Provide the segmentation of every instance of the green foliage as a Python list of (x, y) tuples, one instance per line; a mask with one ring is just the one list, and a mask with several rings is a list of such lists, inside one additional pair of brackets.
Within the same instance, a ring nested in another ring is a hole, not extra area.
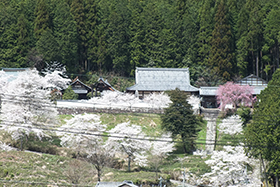
[(228, 80), (237, 77), (243, 77), (253, 73), (265, 79), (270, 80), (274, 71), (279, 67), (279, 7), (279, 2), (267, 0), (248, 0), (244, 1), (236, 0), (204, 0), (200, 1), (188, 0), (178, 0), (174, 1), (166, 0), (110, 0), (106, 1), (92, 0), (65, 0), (61, 1), (45, 0), (18, 0), (8, 1), (0, 1), (0, 67), (27, 67), (34, 66), (41, 70), (42, 62), (57, 61), (65, 65), (69, 73), (83, 74), (89, 71), (103, 73), (111, 72), (124, 76), (134, 76), (136, 67), (162, 67), (175, 68), (190, 67), (192, 85), (198, 81), (205, 85), (214, 85), (224, 79)]
[(279, 166), (280, 168), (280, 162), (278, 158), (280, 157), (280, 152), (276, 148), (280, 146), (280, 108), (279, 110), (280, 102), (280, 95), (278, 94), (280, 90), (280, 70), (277, 70), (273, 75), (272, 80), (268, 84), (267, 88), (261, 92), (261, 94), (257, 97), (257, 101), (252, 115), (252, 123), (248, 124), (245, 130), (245, 144), (247, 148), (246, 150), (248, 154), (257, 157), (261, 156), (263, 158), (269, 161), (270, 171), (273, 175), (280, 176)]
[(212, 69), (212, 75), (221, 77), (225, 80), (230, 80), (233, 73), (232, 69), (233, 67), (233, 56), (232, 39), (231, 26), (230, 28), (228, 10), (224, 0), (219, 1), (221, 2), (217, 2), (217, 9), (215, 17), (215, 25), (214, 29), (212, 33), (210, 54), (209, 65)]
[(165, 131), (170, 131), (175, 139), (177, 135), (179, 135), (183, 143), (183, 148), (185, 153), (189, 153), (193, 151), (195, 146), (194, 143), (195, 139), (197, 136), (200, 129), (201, 123), (201, 119), (197, 116), (193, 114), (193, 111), (191, 106), (186, 99), (187, 99), (188, 95), (184, 92), (178, 89), (174, 90), (168, 92), (169, 95), (172, 102), (172, 103), (169, 107), (164, 109), (164, 115), (161, 115), (162, 127)]
[(252, 109), (248, 107), (242, 107), (237, 110), (237, 114), (240, 116), (243, 123), (243, 125), (242, 123), (243, 127), (247, 127), (246, 126), (252, 119)]
[(65, 91), (63, 94), (63, 100), (77, 100), (78, 98), (78, 94), (76, 94), (73, 90), (71, 86), (69, 86)]

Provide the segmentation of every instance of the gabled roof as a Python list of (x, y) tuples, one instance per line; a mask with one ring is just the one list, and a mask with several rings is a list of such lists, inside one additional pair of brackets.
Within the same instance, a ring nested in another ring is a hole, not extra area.
[(77, 76), (72, 82), (70, 85), (71, 86), (77, 83), (79, 83), (84, 86), (87, 90), (92, 90), (92, 88), (88, 86), (79, 80)]
[(267, 85), (267, 82), (261, 78), (256, 76), (256, 75), (251, 74), (251, 75), (248, 76), (236, 82), (237, 84), (244, 85), (256, 86), (260, 86)]
[(183, 91), (196, 92), (200, 91), (199, 90), (199, 89), (190, 85), (189, 73), (189, 69), (187, 68), (136, 68), (136, 73), (135, 78), (136, 83), (135, 85), (128, 88), (127, 87), (128, 92), (129, 90), (134, 91), (138, 90), (139, 91), (160, 91), (173, 90), (177, 88), (178, 88)]
[(101, 85), (99, 84), (104, 84), (108, 89), (112, 91), (116, 91), (116, 89), (109, 84), (107, 80), (108, 79), (104, 80), (101, 76), (98, 80), (98, 82), (96, 86), (97, 86), (97, 87)]
[[(92, 88), (88, 86), (79, 80), (77, 76), (72, 82), (70, 85), (71, 86), (72, 86), (72, 90), (77, 94), (86, 94), (90, 91), (92, 91)], [(78, 89), (73, 86), (73, 85), (77, 85), (75, 84), (79, 84), (83, 86), (85, 88), (78, 88)]]

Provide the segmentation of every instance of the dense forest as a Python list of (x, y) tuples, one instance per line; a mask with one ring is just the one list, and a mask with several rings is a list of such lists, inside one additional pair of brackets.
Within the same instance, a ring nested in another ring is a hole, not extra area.
[(65, 64), (69, 73), (78, 74), (84, 74), (88, 72), (113, 72), (118, 75), (125, 76), (134, 76), (135, 67), (161, 67), (178, 68), (189, 67), (193, 85), (215, 85), (228, 80), (236, 80), (251, 74), (259, 76), (269, 81), (273, 73), (279, 66), (280, 16), (280, 0), (274, 0), (0, 0), (0, 67), (29, 67), (34, 66), (38, 69), (43, 68), (45, 63), (58, 62)]

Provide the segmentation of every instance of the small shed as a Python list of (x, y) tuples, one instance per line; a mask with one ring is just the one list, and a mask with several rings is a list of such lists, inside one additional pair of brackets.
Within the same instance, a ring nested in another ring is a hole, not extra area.
[(189, 70), (188, 68), (141, 68), (137, 67), (135, 73), (135, 80), (136, 84), (126, 89), (126, 92), (136, 94), (138, 94), (140, 99), (144, 98), (145, 96), (155, 92), (158, 93), (169, 90), (174, 90), (177, 88), (183, 91), (187, 92), (191, 94), (198, 94), (199, 90), (199, 89), (195, 87), (190, 85), (190, 81)]
[(97, 91), (101, 92), (106, 91), (116, 91), (116, 89), (109, 84), (107, 80), (105, 80), (101, 77), (100, 77), (97, 82), (94, 86), (96, 91), (96, 97), (97, 95)]
[(72, 82), (70, 85), (71, 86), (73, 91), (77, 94), (79, 95), (78, 99), (88, 99), (87, 94), (91, 92), (92, 92), (92, 88), (88, 86), (81, 81), (80, 81), (78, 77), (76, 77)]

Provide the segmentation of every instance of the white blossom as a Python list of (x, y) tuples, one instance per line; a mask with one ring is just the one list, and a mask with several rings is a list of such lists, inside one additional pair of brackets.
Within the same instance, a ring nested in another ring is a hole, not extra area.
[(17, 140), (21, 138), (26, 135), (28, 135), (32, 132), (33, 133), (40, 138), (48, 135), (42, 130), (41, 126), (54, 124), (56, 120), (57, 112), (54, 104), (50, 100), (50, 92), (52, 88), (59, 88), (53, 83), (57, 77), (53, 77), (53, 82), (51, 82), (47, 79), (39, 74), (37, 70), (33, 69), (28, 69), (28, 70), (18, 73), (18, 76), (14, 77), (10, 76), (6, 73), (2, 71), (0, 74), (0, 86), (2, 106), (1, 109), (1, 119), (2, 129), (10, 133), (13, 139)]
[(242, 122), (239, 116), (238, 115), (235, 115), (228, 117), (224, 119), (223, 119), (221, 124), (219, 124), (219, 131), (224, 133), (226, 134), (233, 135), (242, 133)]
[[(238, 145), (240, 146), (224, 146), (222, 151), (214, 151), (209, 160), (204, 162), (211, 167), (211, 172), (203, 175), (202, 181), (208, 181), (213, 186), (217, 186), (221, 187), (226, 186), (241, 186), (239, 187), (245, 186), (249, 187), (260, 186), (261, 182), (259, 173), (258, 161), (252, 158), (247, 157), (245, 154), (243, 144)], [(232, 116), (222, 120), (222, 123), (218, 126), (221, 133), (227, 134), (234, 135), (242, 133), (242, 123), (239, 116)], [(248, 166), (251, 168), (250, 170), (246, 167)]]
[(92, 140), (99, 141), (102, 139), (102, 134), (105, 129), (106, 129), (106, 125), (101, 124), (100, 117), (99, 115), (93, 114), (77, 114), (79, 115), (75, 115), (72, 119), (66, 120), (66, 124), (61, 126), (58, 130), (57, 135), (61, 137), (61, 145), (65, 147), (77, 149), (81, 148), (85, 148), (87, 146), (88, 140)]
[(130, 158), (130, 156), (134, 157), (134, 160), (136, 164), (141, 165), (145, 165), (147, 160), (147, 152), (151, 147), (151, 143), (145, 138), (145, 134), (142, 131), (140, 126), (132, 124), (131, 126), (130, 122), (126, 122), (124, 123), (119, 124), (112, 129), (108, 131), (110, 136), (109, 137), (106, 143), (111, 149), (112, 150), (121, 154), (127, 154)]
[(165, 158), (170, 153), (175, 150), (175, 145), (172, 141), (171, 134), (169, 133), (167, 134), (163, 134), (157, 141), (153, 141), (152, 146), (151, 154), (160, 158)]

